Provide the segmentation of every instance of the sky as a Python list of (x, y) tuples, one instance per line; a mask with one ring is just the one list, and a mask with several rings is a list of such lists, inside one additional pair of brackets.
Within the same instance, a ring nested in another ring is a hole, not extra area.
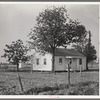
[(4, 53), (4, 49), (6, 44), (11, 44), (12, 41), (15, 41), (19, 39), (23, 40), (26, 45), (26, 41), (30, 39), (26, 36), (30, 33), (30, 30), (34, 28), (34, 26), (36, 23), (36, 17), (38, 16), (39, 12), (40, 12), (47, 8), (45, 7), (54, 6), (61, 6), (66, 5), (66, 9), (68, 10), (69, 17), (73, 19), (74, 20), (78, 19), (81, 23), (81, 24), (85, 26), (88, 31), (91, 31), (92, 35), (92, 43), (95, 47), (97, 52), (97, 57), (99, 54), (99, 6), (97, 5), (93, 5), (87, 4), (89, 5), (83, 4), (68, 4), (66, 3), (62, 4), (61, 2), (59, 3), (52, 4), (48, 3), (44, 4), (39, 3), (23, 4), (18, 4), (16, 3), (12, 4), (0, 3), (0, 62), (6, 62), (7, 59), (1, 57)]

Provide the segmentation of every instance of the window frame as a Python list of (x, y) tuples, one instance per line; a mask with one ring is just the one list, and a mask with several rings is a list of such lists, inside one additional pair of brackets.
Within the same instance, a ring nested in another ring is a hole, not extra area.
[(44, 58), (44, 65), (47, 65), (47, 60), (48, 59)]
[(79, 58), (79, 65), (82, 65), (82, 58)]
[(63, 62), (61, 57), (60, 59), (59, 57), (59, 64), (62, 65), (62, 61)]
[(36, 65), (39, 65), (39, 58), (36, 58)]

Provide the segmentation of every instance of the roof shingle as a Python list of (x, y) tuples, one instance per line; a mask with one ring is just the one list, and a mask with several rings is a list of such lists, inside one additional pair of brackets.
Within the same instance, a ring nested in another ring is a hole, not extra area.
[(69, 49), (61, 48), (56, 48), (55, 52), (55, 56), (79, 56), (86, 57), (84, 55), (73, 49)]

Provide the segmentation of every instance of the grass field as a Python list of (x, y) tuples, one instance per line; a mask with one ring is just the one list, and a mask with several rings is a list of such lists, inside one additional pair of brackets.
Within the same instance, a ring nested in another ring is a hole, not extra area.
[[(98, 95), (99, 93), (99, 71), (91, 71), (87, 72), (82, 72), (82, 76), (81, 77), (80, 72), (71, 72), (71, 85), (70, 89), (67, 85), (68, 83), (68, 77), (67, 72), (56, 72), (56, 74), (54, 74), (47, 72), (32, 72), (34, 73), (26, 72), (19, 72), (19, 73), (21, 77), (22, 82), (24, 90), (24, 94), (63, 94), (64, 96), (64, 94), (68, 95), (66, 94), (72, 95), (70, 94), (83, 95)], [(18, 79), (17, 72), (0, 72), (0, 94), (3, 95), (20, 94), (20, 92), (21, 92), (19, 83)], [(84, 92), (85, 90), (88, 92)], [(80, 93), (77, 93), (79, 92), (80, 90)], [(82, 93), (83, 90), (84, 93)], [(76, 90), (77, 92), (75, 92)], [(95, 89), (97, 90), (94, 90)]]

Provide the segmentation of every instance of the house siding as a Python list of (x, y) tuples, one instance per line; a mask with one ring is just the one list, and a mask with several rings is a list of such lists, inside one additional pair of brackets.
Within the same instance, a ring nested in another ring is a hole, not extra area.
[(85, 70), (86, 68), (86, 58), (84, 58), (86, 57), (82, 58), (82, 65), (79, 65), (79, 59), (77, 59), (77, 69), (80, 70), (80, 66), (82, 70)]
[[(41, 54), (36, 54), (34, 58), (33, 56), (33, 61), (34, 61), (32, 65), (33, 65), (33, 70), (47, 71), (51, 71), (52, 69), (51, 65), (52, 67), (52, 63), (51, 58), (52, 58), (51, 54), (39, 55)], [(39, 58), (39, 65), (37, 65), (36, 59)], [(44, 63), (44, 59), (46, 59), (46, 63), (47, 62), (45, 66)]]
[(71, 68), (72, 70), (76, 70), (77, 68), (77, 58), (73, 58), (72, 61)]
[[(55, 71), (62, 71), (68, 69), (68, 67), (69, 59), (64, 57), (65, 56), (56, 56), (55, 59)], [(80, 70), (79, 59), (80, 58), (72, 58), (71, 69), (74, 70)], [(86, 58), (85, 57), (80, 59), (82, 59), (82, 65), (81, 66), (82, 70), (85, 70), (86, 62)], [(59, 64), (59, 58), (62, 58), (62, 64)]]
[[(33, 70), (46, 71), (52, 71), (52, 55), (48, 53), (44, 55), (42, 55), (38, 53), (37, 52), (33, 58), (32, 56), (31, 62), (33, 66)], [(66, 71), (64, 70), (68, 69), (69, 58), (68, 58), (65, 56), (55, 56), (55, 71)], [(86, 57), (79, 57), (75, 58), (76, 57), (72, 58), (72, 62), (71, 67), (72, 70), (80, 70), (79, 59), (80, 58), (82, 58), (82, 65), (81, 69), (84, 70), (86, 69)], [(39, 65), (37, 65), (36, 59), (39, 58)], [(62, 58), (62, 64), (59, 63), (59, 58)], [(44, 65), (44, 61), (45, 57), (47, 62), (46, 61), (46, 65)]]
[[(66, 60), (64, 56), (56, 56), (55, 59), (55, 71), (65, 70), (67, 68), (67, 64)], [(59, 64), (59, 58), (62, 58), (62, 64)]]
[(83, 63), (82, 64), (82, 69), (85, 70), (86, 70), (86, 58), (85, 56), (82, 60), (82, 62), (85, 62)]

